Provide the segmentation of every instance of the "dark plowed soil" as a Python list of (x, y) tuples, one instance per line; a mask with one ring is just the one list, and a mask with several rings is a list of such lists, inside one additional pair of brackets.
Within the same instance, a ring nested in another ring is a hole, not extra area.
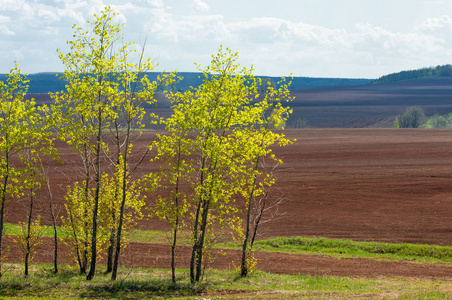
[[(281, 236), (298, 236), (340, 238), (373, 241), (422, 243), (452, 246), (452, 132), (448, 130), (345, 129), (288, 130), (285, 135), (298, 140), (292, 145), (274, 150), (286, 162), (278, 170), (276, 194), (286, 199), (275, 214), (278, 218), (262, 227), (261, 238)], [(318, 256), (258, 253), (259, 269), (278, 273), (353, 276), (451, 277), (452, 268), (443, 266), (373, 261), (365, 259), (341, 259)], [(124, 251), (123, 265), (169, 267), (169, 248), (165, 245), (133, 244)], [(67, 163), (61, 166), (54, 165), (51, 169), (51, 181), (59, 213), (63, 214), (63, 194), (69, 178), (76, 178), (77, 157), (70, 154), (70, 149), (63, 148), (63, 158)], [(25, 219), (25, 201), (14, 201), (7, 206), (7, 222), (16, 222)], [(221, 268), (231, 268), (240, 261), (237, 252), (227, 251), (227, 256), (220, 256), (213, 266)], [(139, 228), (154, 230), (167, 230), (165, 223), (152, 219), (139, 222)], [(49, 223), (47, 202), (41, 200), (36, 211), (43, 215), (44, 220)], [(51, 242), (45, 242), (46, 257), (38, 257), (39, 261), (51, 261)], [(187, 250), (182, 249), (179, 267), (187, 267)], [(137, 172), (144, 173), (157, 167), (147, 163)], [(152, 133), (147, 133), (142, 140), (143, 144), (152, 140)]]

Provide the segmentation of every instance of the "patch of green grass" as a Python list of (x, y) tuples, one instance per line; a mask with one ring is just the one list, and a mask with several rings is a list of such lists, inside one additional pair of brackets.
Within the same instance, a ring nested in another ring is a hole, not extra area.
[(146, 230), (130, 230), (132, 231), (126, 233), (125, 235), (127, 239), (127, 241), (133, 242), (144, 243), (168, 243), (168, 239), (169, 237), (168, 233), (162, 231)]
[[(162, 243), (169, 244), (172, 238), (169, 232), (149, 230), (131, 230), (125, 234), (125, 236), (129, 242), (150, 243)], [(188, 245), (190, 238), (190, 232), (179, 232), (178, 235), (178, 245)]]
[[(145, 230), (131, 230), (125, 232), (125, 236), (129, 242), (148, 243), (169, 243), (170, 236), (168, 232), (161, 231)], [(20, 234), (20, 224), (4, 223), (4, 235), (16, 235)], [(45, 230), (43, 232), (42, 237), (53, 237), (53, 227), (49, 226), (43, 226)], [(58, 225), (57, 228), (58, 238), (67, 238), (67, 232), (60, 227)], [(181, 235), (182, 242), (184, 239), (188, 239), (187, 232)]]
[(332, 255), (337, 255), (357, 257), (384, 257), (396, 259), (411, 260), (417, 260), (435, 262), (452, 263), (452, 247), (448, 246), (427, 245), (402, 243), (402, 244), (371, 242), (362, 242), (340, 239), (314, 238), (290, 237), (281, 237), (279, 238), (261, 240), (256, 242), (256, 249), (264, 251), (269, 251), (293, 253), (308, 253)]
[(313, 299), (349, 299), (353, 298), (390, 299), (445, 299), (452, 298), (452, 282), (422, 279), (386, 278), (373, 279), (326, 276), (287, 275), (271, 274), (259, 271), (246, 278), (240, 278), (237, 271), (206, 270), (203, 283), (194, 285), (189, 283), (188, 270), (177, 270), (178, 283), (174, 284), (169, 280), (171, 275), (170, 270), (162, 269), (120, 268), (117, 281), (110, 281), (110, 274), (104, 274), (105, 268), (101, 267), (92, 281), (86, 281), (85, 276), (78, 274), (77, 268), (69, 266), (61, 266), (58, 274), (50, 273), (51, 266), (43, 265), (34, 265), (31, 270), (31, 275), (26, 278), (21, 275), (22, 265), (13, 265), (4, 274), (0, 283), (0, 298), (43, 299), (53, 299), (57, 298), (66, 299), (82, 298), (99, 299), (204, 299), (298, 299), (302, 298)]
[[(7, 235), (19, 235), (20, 233), (20, 226), (19, 224), (5, 223), (4, 226), (4, 234)], [(54, 232), (53, 231), (53, 227), (51, 226), (42, 226), (44, 230), (43, 231), (41, 236), (44, 237), (53, 237)], [(60, 228), (62, 227), (57, 227), (57, 231), (59, 239), (60, 238), (66, 238), (67, 236), (65, 231)]]
[[(169, 243), (171, 238), (169, 232), (150, 230), (140, 230), (132, 229), (124, 232), (126, 240), (130, 242), (145, 243)], [(20, 234), (20, 224), (4, 223), (4, 235), (16, 235)], [(179, 245), (188, 244), (189, 238), (189, 232), (179, 232), (178, 243)], [(43, 226), (45, 230), (43, 232), (42, 237), (53, 237), (53, 227), (49, 226)], [(57, 228), (58, 238), (67, 238), (67, 232), (60, 227), (58, 225)]]

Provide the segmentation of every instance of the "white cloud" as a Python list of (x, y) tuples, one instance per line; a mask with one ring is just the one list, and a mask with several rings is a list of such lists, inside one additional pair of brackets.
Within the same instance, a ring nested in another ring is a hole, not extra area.
[(441, 44), (445, 47), (452, 48), (452, 18), (448, 16), (444, 16), (436, 18), (429, 18), (415, 29), (425, 36), (430, 36), (428, 37), (434, 38), (437, 44)]
[[(208, 0), (108, 0), (44, 0), (40, 1), (24, 0), (0, 0), (0, 56), (6, 61), (19, 58), (19, 52), (29, 65), (22, 64), (26, 72), (60, 71), (61, 64), (55, 54), (55, 48), (65, 48), (65, 41), (72, 38), (72, 23), (84, 26), (93, 13), (98, 13), (106, 3), (121, 14), (117, 21), (125, 23), (124, 33), (126, 40), (139, 42), (147, 38), (147, 55), (158, 58), (163, 69), (193, 70), (193, 62), (205, 63), (221, 44), (239, 52), (244, 65), (254, 64), (258, 73), (266, 75), (286, 75), (292, 72), (296, 75), (315, 76), (376, 77), (388, 72), (437, 64), (449, 63), (452, 50), (452, 18), (448, 15), (421, 19), (399, 31), (381, 21), (377, 27), (372, 19), (361, 18), (350, 26), (339, 27), (333, 22), (316, 21), (298, 16), (287, 20), (285, 14), (272, 15), (271, 6), (267, 3), (268, 10), (257, 9), (245, 1), (239, 8), (235, 2), (234, 8)], [(5, 63), (0, 61), (0, 73), (5, 72)], [(292, 3), (293, 8), (286, 8), (295, 10), (296, 4)]]
[(3, 0), (1, 1), (0, 2), (0, 11), (15, 11), (19, 10), (23, 7), (27, 6), (27, 5), (24, 0)]
[(0, 15), (0, 23), (7, 23), (11, 21), (11, 17), (7, 16), (4, 16)]
[(193, 0), (193, 6), (194, 10), (201, 12), (208, 12), (210, 8), (209, 5), (201, 0)]
[(430, 18), (425, 21), (420, 25), (416, 28), (422, 31), (432, 31), (441, 30), (445, 28), (449, 30), (452, 29), (452, 18), (446, 15), (444, 15), (444, 16), (436, 18)]
[(7, 35), (12, 36), (10, 35), (15, 35), (15, 31), (14, 33), (8, 26), (1, 24), (0, 25), (0, 35)]
[[(404, 33), (392, 31), (382, 27), (364, 23), (348, 30), (338, 29), (275, 18), (262, 17), (236, 22), (227, 22), (223, 16), (217, 15), (193, 16), (179, 18), (168, 13), (165, 18), (161, 17), (159, 22), (151, 21), (151, 35), (158, 38), (162, 44), (166, 44), (173, 54), (167, 54), (173, 65), (179, 66), (178, 69), (190, 68), (192, 61), (186, 62), (189, 53), (202, 59), (206, 58), (222, 44), (238, 51), (246, 64), (254, 64), (257, 71), (269, 75), (286, 75), (293, 72), (297, 75), (312, 76), (325, 76), (354, 77), (377, 77), (387, 72), (403, 70), (405, 64), (410, 69), (435, 64), (448, 63), (447, 57), (452, 51), (452, 45), (446, 45), (443, 38), (445, 29), (449, 30), (450, 18), (441, 18), (441, 20), (428, 20), (424, 24)], [(427, 31), (427, 27), (436, 29)]]
[(164, 0), (147, 0), (146, 2), (152, 6), (154, 7), (161, 8), (164, 6), (163, 1)]
[(58, 12), (57, 10), (51, 10), (44, 7), (43, 7), (38, 10), (37, 14), (40, 19), (45, 22), (50, 23), (56, 22), (60, 21), (61, 17)]

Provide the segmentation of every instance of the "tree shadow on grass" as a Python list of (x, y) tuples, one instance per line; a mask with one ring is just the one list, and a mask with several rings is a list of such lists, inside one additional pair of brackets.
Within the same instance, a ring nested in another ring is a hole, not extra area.
[(160, 297), (200, 296), (206, 292), (206, 285), (195, 285), (179, 283), (175, 284), (167, 280), (157, 280), (147, 281), (143, 280), (141, 281), (135, 280), (133, 281), (123, 281), (111, 282), (103, 284), (98, 284), (87, 287), (79, 296), (89, 298), (119, 298), (123, 299), (134, 298), (147, 298), (159, 296)]

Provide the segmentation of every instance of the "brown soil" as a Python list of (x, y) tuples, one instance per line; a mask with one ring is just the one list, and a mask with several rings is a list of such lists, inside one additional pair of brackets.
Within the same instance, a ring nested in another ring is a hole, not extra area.
[[(373, 241), (422, 243), (442, 245), (452, 245), (452, 135), (450, 130), (343, 129), (313, 129), (309, 130), (287, 130), (285, 135), (298, 140), (292, 145), (274, 150), (285, 161), (278, 173), (278, 192), (287, 200), (278, 208), (278, 218), (262, 227), (261, 237), (292, 236), (323, 237)], [(258, 252), (258, 269), (277, 273), (376, 277), (380, 276), (405, 277), (443, 277), (451, 280), (452, 267), (441, 265), (424, 265), (402, 262), (375, 261), (367, 259), (341, 259), (321, 256), (268, 253)], [(133, 244), (124, 251), (123, 265), (136, 266), (169, 267), (169, 249), (167, 245), (149, 244)], [(63, 158), (67, 163), (61, 166), (53, 165), (51, 169), (51, 180), (59, 213), (63, 213), (63, 194), (69, 178), (77, 177), (77, 157), (70, 154), (70, 149), (61, 146), (63, 151)], [(7, 206), (7, 222), (16, 222), (25, 219), (25, 201), (14, 201)], [(239, 263), (238, 252), (226, 250), (226, 255), (218, 257), (213, 266), (219, 268), (232, 268)], [(138, 223), (140, 229), (167, 230), (165, 223), (152, 219)], [(36, 260), (50, 263), (52, 242), (44, 243), (45, 251)], [(179, 267), (187, 267), (188, 249), (181, 248)], [(37, 210), (49, 224), (47, 203), (41, 202)], [(144, 173), (157, 167), (147, 163), (138, 171)], [(152, 133), (147, 133), (142, 141), (148, 143), (152, 138)], [(12, 252), (10, 259), (16, 260), (17, 256)]]

